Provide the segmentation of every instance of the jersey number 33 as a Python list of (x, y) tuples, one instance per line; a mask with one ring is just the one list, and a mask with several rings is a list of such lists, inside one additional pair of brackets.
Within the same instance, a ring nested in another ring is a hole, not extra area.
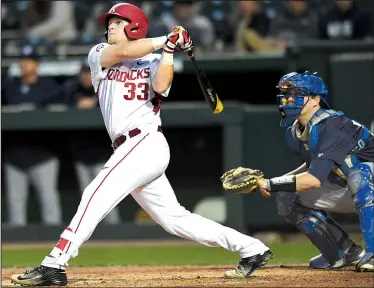
[(149, 84), (144, 82), (137, 83), (131, 82), (126, 82), (123, 86), (127, 89), (127, 93), (123, 96), (125, 100), (133, 100), (136, 98), (137, 100), (146, 101), (149, 99)]

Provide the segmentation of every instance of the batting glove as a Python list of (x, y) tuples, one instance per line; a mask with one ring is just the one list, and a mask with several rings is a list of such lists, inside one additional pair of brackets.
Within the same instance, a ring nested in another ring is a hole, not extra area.
[(177, 46), (181, 47), (183, 50), (182, 46), (189, 42), (193, 43), (190, 41), (190, 37), (187, 31), (181, 26), (174, 26), (173, 31), (169, 34), (167, 36), (167, 40), (164, 46), (164, 52), (169, 53), (174, 53), (175, 50)]
[(180, 45), (181, 50), (184, 52), (186, 52), (192, 49), (193, 47), (193, 43), (190, 34), (185, 30), (182, 31), (183, 40), (183, 44)]

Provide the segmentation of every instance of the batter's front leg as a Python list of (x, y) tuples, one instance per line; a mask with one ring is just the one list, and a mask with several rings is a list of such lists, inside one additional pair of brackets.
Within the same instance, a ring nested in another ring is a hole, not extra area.
[[(75, 164), (79, 186), (82, 192), (85, 190), (85, 189), (96, 176), (99, 175), (102, 169), (105, 165), (105, 163), (89, 164), (81, 162), (78, 162)], [(111, 212), (102, 220), (108, 224), (118, 224), (120, 221), (120, 215), (118, 207), (116, 207), (111, 210)]]
[(143, 190), (132, 192), (132, 195), (139, 204), (153, 219), (156, 222), (164, 228), (167, 232), (185, 239), (192, 240), (207, 246), (214, 247), (222, 247), (230, 251), (240, 253), (241, 261), (237, 269), (226, 273), (227, 277), (248, 277), (254, 270), (263, 265), (271, 258), (272, 254), (269, 248), (259, 240), (243, 234), (231, 228), (225, 226), (196, 214), (190, 212), (180, 205), (165, 174), (148, 185)]
[(124, 147), (121, 146), (105, 165), (97, 176), (84, 191), (79, 206), (75, 215), (67, 228), (63, 231), (57, 244), (48, 256), (43, 260), (42, 265), (54, 268), (60, 268), (66, 266), (69, 259), (77, 256), (79, 247), (88, 240), (101, 220), (129, 194), (137, 188), (151, 181), (161, 174), (158, 159), (153, 162), (148, 162), (154, 152), (150, 148), (153, 142), (149, 141), (142, 142), (144, 138), (139, 137), (137, 141)]
[(60, 239), (49, 255), (47, 255), (41, 265), (54, 268), (61, 268), (67, 266), (69, 259), (74, 258), (78, 255), (78, 251), (81, 245), (89, 239), (97, 226), (106, 215), (135, 188), (137, 184), (131, 183), (125, 187), (121, 184), (122, 170), (119, 166), (118, 172), (109, 168), (103, 169), (93, 181), (84, 191), (76, 213), (68, 226), (60, 236)]
[(41, 264), (30, 271), (27, 271), (22, 274), (14, 274), (10, 278), (13, 283), (28, 286), (50, 286), (55, 285), (62, 286), (67, 285), (66, 269), (69, 259), (77, 256), (79, 247), (89, 238), (100, 221), (121, 201), (130, 193), (136, 189), (152, 181), (161, 175), (166, 169), (169, 160), (167, 156), (168, 149), (163, 151), (167, 153), (154, 153), (155, 142), (159, 144), (163, 143), (164, 147), (167, 147), (164, 138), (160, 137), (161, 133), (155, 132), (152, 134), (140, 135), (129, 139), (117, 149), (98, 175), (93, 181), (85, 190), (82, 196), (81, 202), (75, 215), (68, 228), (61, 233), (60, 239), (49, 255), (45, 257)]

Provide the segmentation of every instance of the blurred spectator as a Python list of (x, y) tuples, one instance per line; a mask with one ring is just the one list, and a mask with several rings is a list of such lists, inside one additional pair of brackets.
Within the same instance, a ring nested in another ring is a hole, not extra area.
[(175, 25), (180, 25), (187, 29), (187, 31), (191, 34), (195, 49), (200, 50), (211, 51), (214, 46), (214, 28), (210, 20), (205, 16), (197, 14), (198, 7), (195, 1), (182, 0), (178, 0), (173, 2), (173, 14), (166, 14), (159, 17), (155, 22), (154, 26), (150, 26), (150, 31), (148, 37), (154, 37), (162, 35), (167, 35)]
[[(40, 199), (42, 221), (44, 224), (55, 225), (61, 224), (62, 219), (59, 194), (58, 189), (58, 177), (59, 161), (54, 154), (45, 147), (42, 139), (20, 135), (19, 137), (13, 136), (11, 144), (11, 148), (5, 151), (4, 156), (4, 166), (5, 182), (7, 186), (7, 197), (9, 216), (9, 221), (11, 225), (23, 226), (27, 224), (27, 203), (30, 180)], [(20, 79), (14, 79), (4, 88), (2, 97), (4, 105), (10, 105), (18, 107), (28, 105), (28, 109), (37, 108), (43, 108), (48, 104), (56, 102), (61, 94), (61, 87), (51, 79), (43, 79), (38, 76), (37, 71), (39, 64), (38, 57), (32, 48), (28, 46), (22, 50), (21, 59), (19, 63), (21, 74)]]
[[(1, 26), (3, 30), (12, 30), (13, 32), (21, 29), (21, 25), (19, 17), (19, 10), (17, 10), (17, 3), (7, 2), (3, 1), (1, 7)], [(2, 37), (3, 39), (3, 35), (1, 35)]]
[(45, 39), (59, 41), (68, 41), (73, 40), (77, 37), (77, 33), (75, 25), (74, 10), (73, 1), (68, 1), (37, 0), (35, 1), (29, 1), (25, 17), (25, 23), (26, 35), (32, 39)]
[(27, 45), (22, 48), (21, 53), (21, 58), (19, 62), (20, 74), (21, 72), (20, 78), (10, 79), (7, 81), (7, 85), (4, 89), (4, 93), (3, 97), (4, 105), (12, 105), (29, 106), (33, 108), (43, 108), (50, 104), (60, 104), (65, 102), (63, 88), (51, 78), (45, 77), (39, 77), (37, 72), (40, 64), (39, 59), (34, 47)]
[(97, 107), (98, 103), (98, 100), (91, 82), (91, 77), (90, 68), (86, 59), (81, 62), (81, 70), (78, 79), (74, 79), (73, 81), (69, 81), (66, 83), (68, 90), (68, 97), (70, 100), (72, 105), (80, 109), (86, 109)]
[[(96, 134), (92, 136), (89, 134), (82, 136), (83, 132), (79, 137), (73, 138), (72, 143), (72, 148), (75, 161), (75, 166), (81, 194), (84, 190), (100, 172), (111, 155), (112, 151), (105, 141), (104, 145), (98, 140)], [(86, 59), (82, 61), (82, 67), (78, 79), (66, 83), (68, 96), (71, 105), (80, 109), (90, 109), (98, 107), (98, 100), (92, 85), (90, 68)], [(117, 224), (121, 221), (118, 207), (116, 207), (102, 220), (108, 224)]]
[(233, 31), (235, 28), (234, 24), (238, 21), (232, 21), (232, 15), (236, 12), (235, 2), (222, 0), (217, 0), (213, 1), (199, 1), (199, 13), (206, 16), (211, 22), (214, 28), (215, 35), (215, 46), (213, 50), (218, 51), (231, 50), (234, 43), (234, 36)]
[(264, 12), (261, 4), (257, 1), (242, 1), (244, 0), (235, 2), (238, 6), (238, 11), (241, 15), (240, 21), (237, 26), (237, 30), (235, 36), (235, 45), (236, 51), (242, 52), (247, 51), (268, 51), (274, 49), (273, 45), (268, 44), (265, 37), (268, 35), (270, 23), (270, 20)]
[(373, 36), (373, 28), (371, 16), (360, 8), (360, 3), (355, 1), (347, 0), (342, 1), (335, 1), (335, 5), (325, 13), (320, 16), (319, 23), (319, 37), (322, 39), (361, 39)]
[(296, 41), (301, 40), (316, 39), (318, 34), (317, 32), (318, 28), (318, 15), (308, 8), (308, 0), (297, 0), (299, 1), (288, 0), (283, 8), (279, 10), (275, 17), (272, 21), (270, 26), (269, 39), (270, 43), (278, 45), (292, 45)]

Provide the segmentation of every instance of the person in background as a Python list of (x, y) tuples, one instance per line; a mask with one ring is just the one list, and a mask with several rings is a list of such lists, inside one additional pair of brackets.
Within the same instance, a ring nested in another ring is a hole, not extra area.
[[(62, 223), (62, 218), (59, 193), (58, 190), (58, 178), (59, 160), (44, 144), (45, 139), (40, 139), (37, 137), (29, 137), (26, 132), (19, 136), (15, 135), (5, 140), (11, 141), (10, 148), (4, 151), (4, 176), (7, 189), (6, 197), (9, 216), (9, 224), (16, 226), (25, 226), (27, 223), (27, 201), (29, 190), (29, 181), (30, 181), (39, 197), (41, 206), (41, 216), (43, 224), (52, 225), (58, 225)], [(4, 88), (2, 98), (4, 106), (9, 106), (20, 107), (27, 104), (31, 109), (36, 108), (42, 109), (49, 104), (58, 103), (63, 101), (61, 97), (62, 93), (61, 86), (51, 79), (39, 77), (37, 73), (39, 65), (39, 59), (32, 47), (27, 46), (22, 49), (21, 59), (19, 63), (20, 71), (21, 75), (19, 79), (11, 79)]]
[[(110, 156), (112, 151), (108, 146), (106, 142), (100, 143), (96, 136), (91, 136), (91, 134), (84, 135), (83, 138), (81, 133), (79, 137), (74, 137), (72, 143), (72, 149), (75, 161), (75, 166), (80, 190), (83, 194), (84, 190), (99, 173)], [(91, 74), (89, 65), (87, 59), (83, 59), (78, 79), (75, 79), (66, 83), (68, 97), (71, 106), (81, 109), (92, 109), (98, 107), (98, 100), (91, 81)], [(102, 220), (107, 224), (117, 224), (121, 222), (118, 206), (117, 206)]]
[(150, 26), (149, 37), (153, 37), (155, 35), (163, 35), (168, 33), (174, 26), (179, 25), (185, 27), (194, 38), (194, 51), (211, 51), (212, 47), (214, 47), (214, 28), (212, 22), (205, 16), (198, 14), (196, 1), (186, 0), (178, 0), (173, 2), (173, 15), (164, 15), (158, 19), (153, 27)]
[(319, 39), (361, 39), (373, 37), (373, 26), (371, 22), (372, 20), (371, 16), (362, 9), (360, 9), (360, 3), (352, 0), (346, 0), (342, 1), (335, 1), (335, 5), (325, 13), (320, 15), (318, 26), (319, 28)]
[(270, 18), (264, 12), (262, 7), (260, 3), (256, 1), (242, 1), (244, 0), (236, 2), (241, 17), (239, 22), (237, 28), (235, 35), (235, 47), (236, 51), (241, 52), (249, 52), (253, 51), (260, 52), (268, 51), (283, 47), (278, 47), (274, 45), (271, 45), (267, 42), (266, 37), (268, 35), (270, 23)]
[(72, 80), (70, 79), (65, 82), (65, 86), (67, 94), (67, 98), (69, 99), (69, 104), (80, 109), (86, 109), (98, 107), (98, 100), (93, 88), (91, 81), (91, 76), (88, 64), (87, 59), (82, 59), (81, 64), (81, 69), (78, 77)]
[(54, 40), (63, 42), (74, 40), (77, 36), (77, 32), (75, 24), (73, 1), (57, 1), (45, 0), (41, 1), (35, 0), (37, 1), (29, 1), (24, 20), (25, 35), (30, 38)]
[(318, 17), (316, 13), (309, 8), (307, 0), (300, 0), (296, 1), (288, 0), (285, 4), (286, 6), (278, 12), (275, 18), (271, 21), (268, 42), (278, 45), (282, 45), (282, 41), (284, 46), (291, 45), (297, 41), (313, 39), (317, 39), (318, 21)]

